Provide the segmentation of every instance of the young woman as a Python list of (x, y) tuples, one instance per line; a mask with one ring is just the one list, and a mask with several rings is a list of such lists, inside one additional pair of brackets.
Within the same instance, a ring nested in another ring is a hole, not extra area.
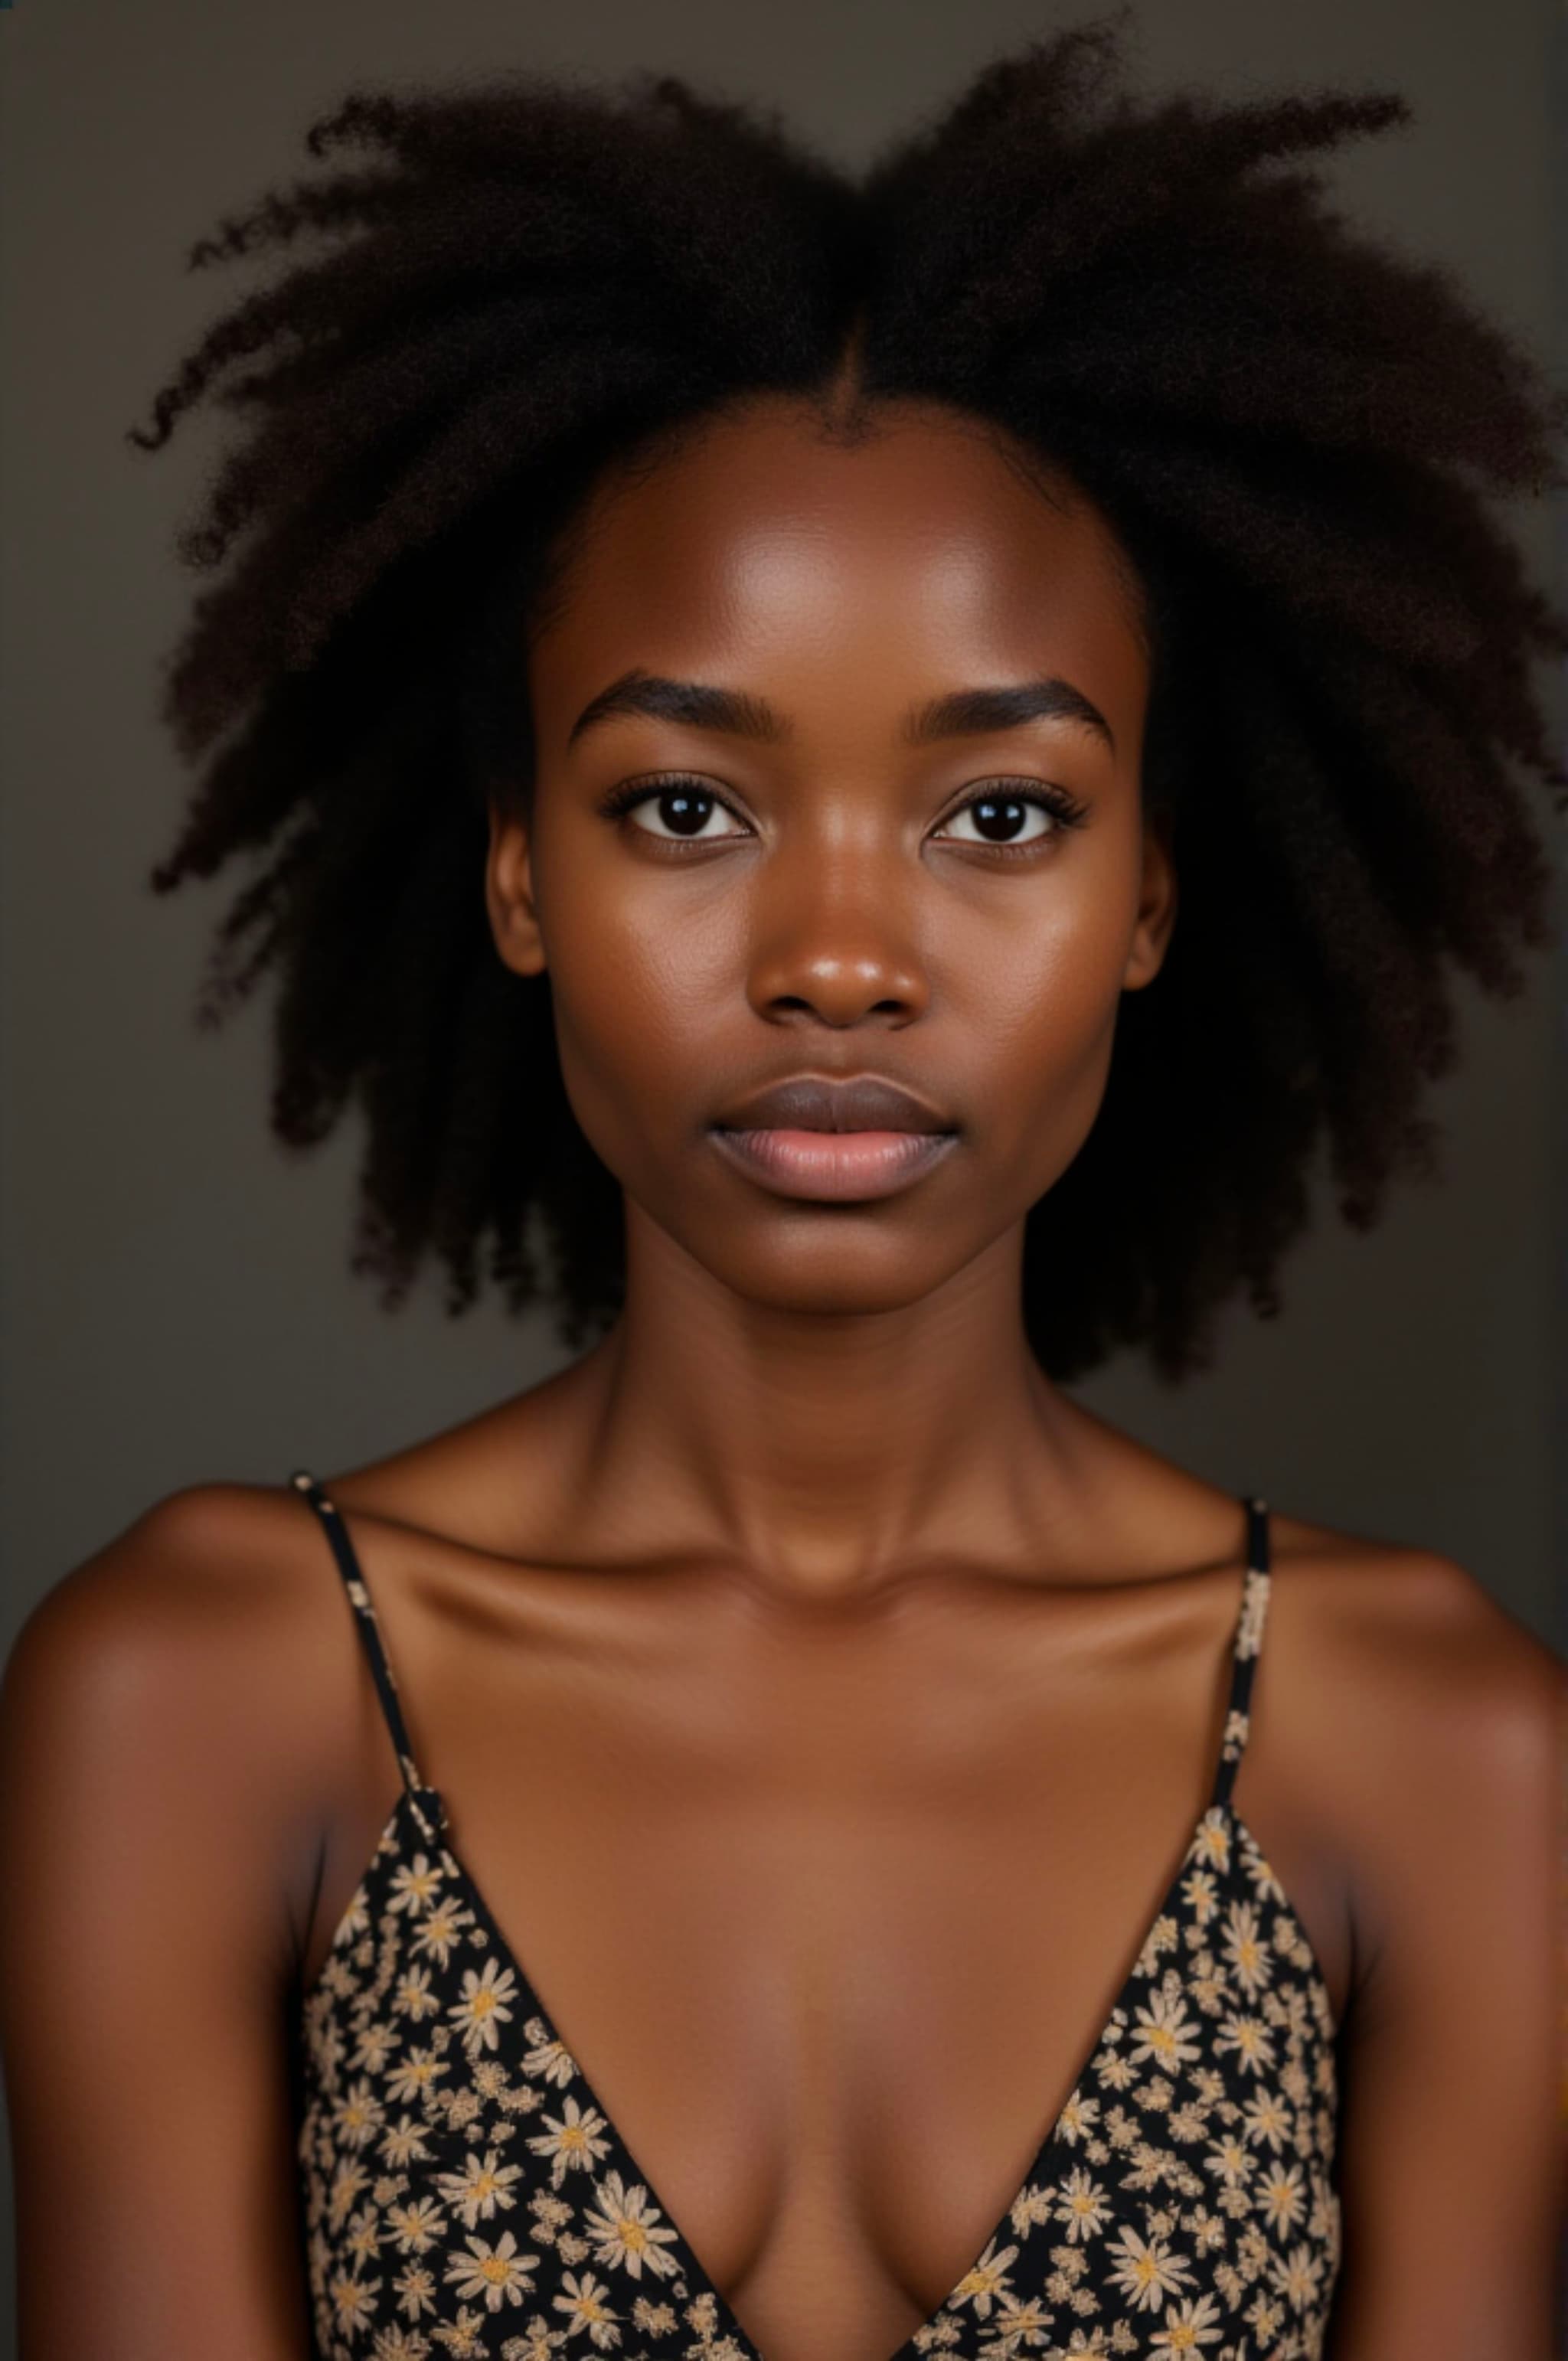
[(1227, 1300), (1267, 1314), (1323, 1148), (1345, 1217), (1365, 1228), (1433, 1145), (1424, 1093), (1454, 1058), (1453, 972), (1508, 994), (1550, 931), (1550, 859), (1526, 783), (1560, 790), (1530, 675), (1568, 637), (1485, 504), (1551, 480), (1560, 401), (1458, 291), (1339, 223), (1302, 159), (1402, 114), (1393, 98), (1132, 102), (1103, 30), (1026, 49), (852, 184), (757, 114), (652, 78), (609, 95), (533, 81), (346, 102), (309, 140), (367, 152), (226, 224), (196, 262), (333, 235), (220, 318), (158, 401), (149, 446), (205, 394), (247, 415), (185, 549), (215, 568), (170, 680), (169, 716), (203, 780), (158, 887), (261, 856), (220, 932), (206, 1014), (277, 974), (277, 1136), (317, 1141), (354, 1101), (367, 1137), (356, 1262), (397, 1299), (433, 1253), (461, 1310), (488, 1274), (516, 1305), (550, 1294), (582, 1355), (558, 1377), (367, 1466), (195, 1487), (159, 1502), (49, 1598), (15, 1654), (5, 1716), (5, 2038), (18, 2173), (26, 2361), (610, 2356), (633, 2361), (868, 2361), (1198, 2354), (1215, 2361), (1546, 2361), (1556, 2187), (1552, 1831), (1562, 1666), (1457, 1565), (1238, 1499), (1087, 1411), (1066, 1388), (1116, 1347), (1141, 1346), (1168, 1378), (1204, 1364)]

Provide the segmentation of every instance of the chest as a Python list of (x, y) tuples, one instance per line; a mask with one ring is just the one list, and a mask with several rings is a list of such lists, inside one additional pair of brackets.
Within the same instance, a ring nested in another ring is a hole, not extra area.
[[(979, 2329), (993, 2304), (1057, 2301), (1080, 2320), (1124, 2206), (1157, 2295), (1165, 2235), (1172, 2296), (1196, 2288), (1195, 2235), (1222, 2268), (1243, 2235), (1214, 2202), (1293, 2151), (1274, 2203), (1282, 2233), (1322, 2202), (1305, 2169), (1327, 2138), (1331, 2066), (1304, 1928), (1255, 1844), (1202, 1815), (1218, 1754), (1225, 1667), (1199, 1629), (1155, 1664), (1065, 1650), (934, 1664), (916, 1647), (891, 1678), (886, 1648), (737, 1652), (720, 1666), (695, 1641), (676, 1665), (627, 1656), (488, 1695), (468, 1667), (466, 1714), (446, 1714), (437, 1658), (426, 1669), (451, 1823), (433, 1834), (406, 1815), (388, 1830), (313, 1994), (315, 2101), (306, 2136), (348, 2123), (321, 2151), (329, 2241), (374, 2209), (378, 2256), (405, 2213), (491, 2270), (506, 2317), (530, 2300), (520, 2278), (599, 2269), (605, 2291), (640, 2286), (628, 2321), (649, 2344), (664, 2297), (713, 2309), (713, 2336), (749, 2334), (770, 2361), (879, 2361), (938, 2323)], [(624, 2207), (621, 2253), (602, 2225), (604, 2192)], [(1262, 2132), (1245, 2111), (1268, 2074)], [(1167, 2165), (1148, 2179), (1151, 2128)]]

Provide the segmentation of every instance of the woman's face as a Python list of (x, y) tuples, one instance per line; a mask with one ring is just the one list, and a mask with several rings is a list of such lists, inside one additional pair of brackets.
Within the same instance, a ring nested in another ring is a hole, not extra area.
[(529, 653), (537, 773), (528, 821), (493, 812), (487, 894), (499, 950), (519, 972), (549, 972), (564, 1078), (582, 1129), (626, 1190), (632, 1232), (646, 1221), (743, 1300), (816, 1312), (884, 1311), (927, 1296), (989, 1250), (1016, 1251), (1023, 1218), (1082, 1146), (1102, 1097), (1121, 994), (1152, 980), (1174, 917), (1175, 884), (1164, 846), (1142, 823), (1138, 776), (1149, 667), (1131, 570), (1104, 522), (1066, 485), (1052, 504), (973, 423), (932, 408), (885, 406), (877, 433), (852, 447), (819, 439), (803, 405), (759, 399), (643, 474), (602, 481), (564, 579), (564, 603)]

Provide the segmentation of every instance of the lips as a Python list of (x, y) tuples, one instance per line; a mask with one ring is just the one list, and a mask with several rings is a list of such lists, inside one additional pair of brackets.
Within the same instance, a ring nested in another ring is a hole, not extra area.
[(857, 1203), (885, 1198), (914, 1183), (956, 1145), (957, 1128), (924, 1100), (881, 1077), (800, 1077), (769, 1085), (729, 1107), (709, 1134), (724, 1156), (774, 1194), (825, 1202)]
[(798, 1077), (771, 1085), (740, 1101), (717, 1119), (720, 1130), (773, 1129), (839, 1133), (861, 1132), (949, 1133), (955, 1126), (924, 1101), (883, 1078), (861, 1076), (841, 1079)]

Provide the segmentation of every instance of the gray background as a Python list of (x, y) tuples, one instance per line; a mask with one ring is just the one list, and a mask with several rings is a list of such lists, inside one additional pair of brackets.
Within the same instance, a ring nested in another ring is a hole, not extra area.
[[(345, 1268), (355, 1136), (291, 1163), (265, 1133), (265, 1008), (198, 1036), (189, 1012), (205, 937), (236, 879), (155, 901), (141, 881), (169, 840), (185, 784), (154, 717), (158, 669), (192, 591), (170, 551), (223, 431), (200, 417), (153, 459), (121, 439), (194, 334), (255, 272), (183, 272), (189, 243), (270, 183), (306, 170), (302, 131), (352, 80), (433, 79), (521, 63), (596, 75), (656, 64), (778, 104), (847, 160), (951, 91), (995, 51), (1091, 12), (1044, 0), (789, 0), (789, 5), (482, 0), (24, 0), (0, 16), (0, 273), (5, 536), (0, 587), (0, 1246), (5, 1346), (0, 1368), (0, 1645), (40, 1591), (170, 1488), (213, 1478), (269, 1481), (387, 1452), (532, 1380), (561, 1356), (545, 1326), (485, 1308), (449, 1323), (433, 1281), (393, 1317)], [(1230, 1488), (1261, 1491), (1282, 1510), (1456, 1555), (1519, 1618), (1563, 1646), (1568, 1310), (1562, 1197), (1568, 1167), (1563, 963), (1539, 962), (1530, 1000), (1500, 1008), (1465, 995), (1467, 1060), (1436, 1104), (1451, 1126), (1446, 1175), (1362, 1239), (1323, 1222), (1286, 1268), (1286, 1316), (1272, 1327), (1234, 1315), (1219, 1371), (1174, 1392), (1124, 1362), (1075, 1389), (1096, 1408)], [(1332, 181), (1353, 214), (1456, 270), (1563, 374), (1560, 175), (1552, 137), (1564, 113), (1564, 21), (1547, 0), (1147, 0), (1131, 12), (1144, 79), (1246, 91), (1278, 81), (1395, 84), (1416, 106), (1416, 125), (1342, 156)], [(1522, 524), (1540, 567), (1553, 563), (1552, 519), (1537, 510)]]

